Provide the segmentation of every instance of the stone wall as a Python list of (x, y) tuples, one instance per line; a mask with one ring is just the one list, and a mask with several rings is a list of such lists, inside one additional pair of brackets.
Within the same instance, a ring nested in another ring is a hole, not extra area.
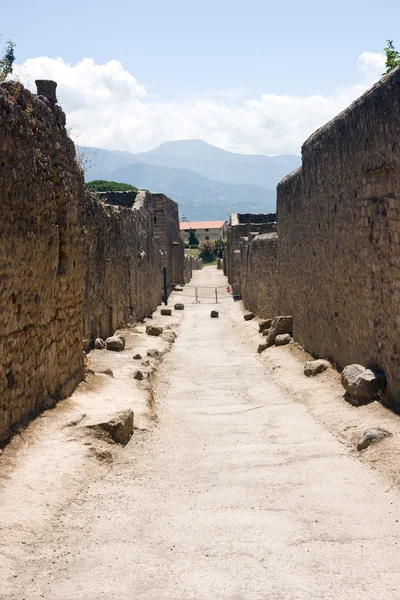
[(110, 205), (121, 206), (129, 208), (133, 207), (134, 203), (135, 203), (138, 192), (134, 190), (127, 191), (115, 191), (97, 192), (97, 195), (100, 199), (103, 202)]
[(245, 305), (249, 310), (262, 317), (266, 318), (279, 313), (278, 296), (277, 247), (278, 238), (276, 233), (259, 234), (251, 238), (242, 238), (241, 247), (241, 267), (240, 265), (241, 278), (242, 298)]
[[(83, 175), (75, 157), (75, 148), (66, 131), (65, 116), (60, 107), (45, 97), (32, 94), (16, 83), (0, 84), (0, 257), (0, 313), (1, 325), (0, 348), (0, 442), (6, 440), (14, 425), (69, 395), (84, 375), (83, 352), (97, 336), (105, 337), (125, 323), (142, 318), (160, 303), (162, 291), (163, 246), (169, 272), (179, 282), (183, 282), (183, 252), (171, 250), (174, 241), (179, 241), (178, 206), (165, 196), (139, 192), (129, 207), (109, 205), (84, 188)], [(164, 224), (156, 231), (157, 218)]]
[(227, 229), (227, 242), (224, 254), (224, 273), (231, 284), (241, 284), (241, 272), (240, 268), (241, 262), (241, 239), (255, 233), (263, 233), (274, 232), (276, 229), (276, 214), (267, 214), (263, 215), (257, 214), (242, 214), (232, 213), (230, 216), (230, 223)]
[(172, 283), (179, 284), (184, 283), (184, 244), (180, 237), (179, 222), (178, 205), (173, 201), (163, 194), (151, 194), (155, 202), (155, 217), (154, 215), (155, 232), (160, 241), (161, 247), (161, 256), (162, 266), (167, 268), (167, 285)]
[(66, 135), (64, 114), (58, 106), (52, 107), (47, 99), (29, 94), (19, 83), (5, 83), (0, 86), (0, 260), (0, 441), (6, 438), (11, 426), (24, 418), (70, 394), (74, 387), (83, 377), (82, 328), (84, 261), (82, 224), (83, 220), (83, 176), (75, 160), (74, 144)]
[[(339, 367), (353, 362), (384, 370), (387, 376), (389, 397), (400, 401), (400, 355), (399, 350), (400, 318), (399, 310), (400, 290), (400, 69), (397, 69), (380, 81), (349, 108), (311, 136), (302, 147), (302, 167), (278, 185), (278, 244), (277, 261), (279, 282), (276, 301), (280, 312), (294, 315), (294, 337), (309, 351), (318, 356), (331, 358)], [(269, 250), (265, 246), (265, 259), (269, 260)]]

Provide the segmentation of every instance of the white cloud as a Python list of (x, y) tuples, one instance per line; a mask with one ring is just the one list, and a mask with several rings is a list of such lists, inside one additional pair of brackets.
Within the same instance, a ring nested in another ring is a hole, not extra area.
[(145, 88), (117, 61), (113, 60), (97, 66), (92, 59), (86, 58), (74, 66), (67, 64), (60, 58), (41, 57), (29, 59), (15, 68), (15, 74), (24, 84), (34, 90), (34, 79), (53, 79), (58, 82), (57, 96), (67, 115), (67, 122), (77, 143), (109, 149), (128, 150), (134, 152), (150, 149), (167, 140), (200, 138), (210, 143), (235, 152), (268, 154), (299, 153), (301, 145), (312, 132), (341, 111), (378, 79), (384, 68), (384, 56), (364, 51), (359, 58), (357, 65), (363, 76), (363, 82), (348, 88), (337, 89), (331, 96), (315, 95), (301, 97), (272, 94), (264, 94), (257, 98), (245, 100), (245, 94), (242, 90), (208, 93), (203, 99), (187, 98), (181, 101), (165, 102), (148, 94)]

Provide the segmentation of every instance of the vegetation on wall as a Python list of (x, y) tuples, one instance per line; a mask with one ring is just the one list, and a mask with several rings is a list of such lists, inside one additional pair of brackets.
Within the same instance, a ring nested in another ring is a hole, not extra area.
[(91, 191), (96, 192), (105, 192), (114, 191), (112, 192), (121, 191), (138, 191), (137, 188), (129, 184), (112, 181), (100, 180), (93, 180), (85, 183), (85, 187)]
[(10, 40), (8, 40), (2, 53), (0, 56), (0, 83), (4, 81), (8, 75), (12, 73), (13, 69), (13, 65), (15, 60), (14, 47), (15, 49), (15, 43)]
[(388, 73), (395, 68), (400, 65), (400, 52), (395, 49), (394, 45), (392, 40), (387, 40), (387, 47), (383, 48), (386, 56), (386, 60), (385, 64), (386, 70), (383, 75)]

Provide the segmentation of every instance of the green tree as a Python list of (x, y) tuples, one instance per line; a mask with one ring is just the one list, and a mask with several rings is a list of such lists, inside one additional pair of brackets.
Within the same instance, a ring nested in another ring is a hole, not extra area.
[(85, 187), (91, 191), (95, 192), (116, 191), (138, 191), (137, 188), (129, 184), (103, 180), (93, 180), (85, 183)]
[(8, 40), (2, 55), (0, 57), (0, 83), (4, 81), (8, 75), (12, 73), (13, 69), (13, 65), (15, 60), (14, 47), (15, 49), (15, 43), (10, 40)]
[(214, 253), (217, 259), (218, 258), (222, 258), (226, 245), (226, 241), (220, 239), (215, 241)]
[(202, 258), (205, 263), (209, 262), (213, 262), (215, 259), (215, 242), (211, 240), (204, 240), (206, 241), (202, 241), (199, 245), (199, 254), (200, 258)]
[(387, 40), (387, 47), (383, 48), (386, 55), (386, 63), (385, 61), (386, 71), (382, 74), (384, 75), (388, 73), (395, 68), (400, 65), (400, 52), (395, 49), (394, 45), (392, 40)]
[(193, 229), (189, 229), (189, 233), (188, 240), (189, 247), (192, 246), (197, 246), (199, 245), (199, 241), (195, 234), (194, 230)]

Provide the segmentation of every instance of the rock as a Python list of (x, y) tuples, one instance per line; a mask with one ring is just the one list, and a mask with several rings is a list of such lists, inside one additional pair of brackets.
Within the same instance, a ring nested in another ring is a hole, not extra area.
[(106, 369), (99, 371), (99, 373), (108, 375), (109, 376), (114, 377), (113, 372), (110, 368), (106, 368)]
[(161, 357), (161, 352), (157, 349), (150, 349), (148, 350), (147, 351), (147, 356), (152, 357), (150, 358), (160, 359)]
[(292, 340), (290, 334), (279, 334), (281, 335), (277, 335), (275, 339), (275, 346), (281, 346), (289, 344)]
[(259, 353), (261, 353), (269, 347), (269, 345), (265, 343), (261, 343), (263, 344), (259, 344), (257, 351)]
[(212, 310), (210, 314), (211, 318), (218, 318), (219, 316), (219, 312), (214, 310)]
[(138, 353), (139, 354), (135, 354), (133, 357), (134, 360), (138, 360), (142, 359), (142, 355)]
[(164, 340), (169, 343), (174, 343), (176, 339), (177, 336), (175, 332), (173, 331), (165, 331), (162, 336), (163, 340)]
[(266, 319), (259, 322), (259, 333), (262, 333), (270, 328), (272, 323), (272, 319)]
[(325, 371), (330, 367), (330, 363), (326, 360), (318, 359), (319, 360), (310, 361), (304, 364), (304, 373), (307, 377), (314, 376)]
[(360, 451), (367, 448), (370, 445), (379, 441), (380, 441), (386, 437), (392, 436), (392, 433), (382, 428), (376, 427), (378, 428), (370, 428), (365, 430), (359, 441), (357, 445), (357, 450)]
[(176, 285), (174, 289), (176, 291), (183, 291), (183, 287), (180, 285)]
[(255, 314), (251, 312), (249, 312), (245, 314), (244, 313), (243, 317), (245, 321), (249, 321), (255, 318)]
[(102, 349), (106, 348), (106, 344), (104, 340), (100, 338), (97, 338), (94, 345), (95, 349)]
[(140, 370), (136, 370), (133, 376), (133, 378), (140, 381), (144, 379), (144, 375), (142, 371)]
[(146, 326), (146, 331), (147, 335), (154, 336), (160, 336), (163, 332), (163, 327), (162, 327), (158, 325), (150, 325)]
[(145, 319), (153, 319), (153, 315), (151, 314), (145, 314)]
[(273, 319), (267, 338), (266, 342), (269, 346), (273, 345), (277, 336), (283, 334), (288, 334), (292, 335), (293, 331), (293, 320), (291, 316), (278, 316)]
[(174, 309), (177, 310), (184, 310), (184, 304), (180, 303), (177, 303), (174, 305)]
[(128, 410), (119, 412), (113, 418), (106, 422), (100, 423), (97, 426), (108, 432), (113, 440), (117, 443), (124, 445), (128, 443), (133, 431), (134, 414), (132, 410)]
[(342, 372), (341, 377), (341, 382), (346, 392), (358, 400), (373, 400), (378, 392), (385, 389), (386, 383), (386, 379), (384, 373), (376, 373), (358, 364), (353, 364), (345, 367)]
[(141, 363), (143, 366), (147, 366), (146, 367), (151, 365), (151, 363), (149, 359), (150, 358), (146, 358), (142, 360)]
[(172, 309), (166, 308), (162, 308), (160, 312), (161, 312), (161, 315), (166, 316), (171, 316), (172, 314)]
[(262, 336), (267, 337), (270, 331), (270, 328), (266, 328), (262, 333)]
[(125, 347), (125, 339), (120, 335), (116, 335), (108, 338), (107, 338), (105, 342), (107, 350), (116, 351), (123, 351)]

